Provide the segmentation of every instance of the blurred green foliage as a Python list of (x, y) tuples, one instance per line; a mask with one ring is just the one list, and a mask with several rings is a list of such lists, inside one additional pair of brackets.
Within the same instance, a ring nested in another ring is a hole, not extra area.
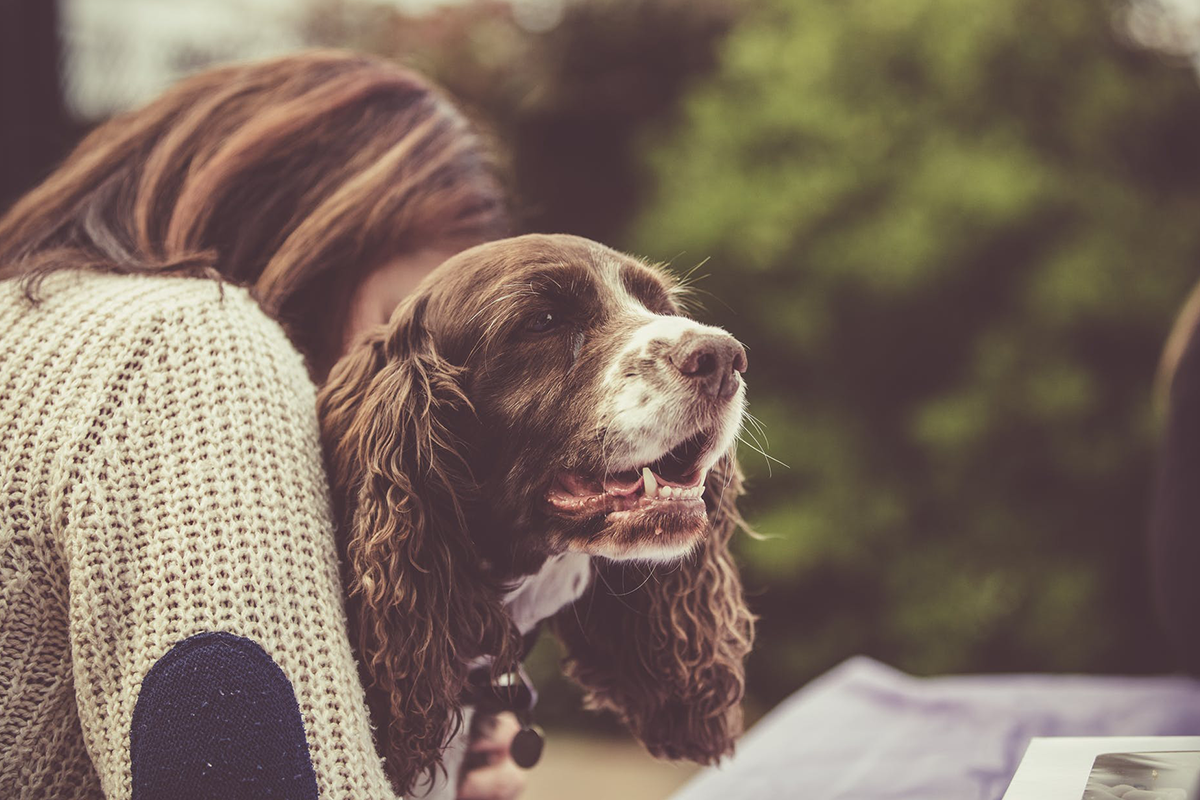
[(1191, 72), (1121, 44), (1104, 4), (971, 0), (773, 0), (751, 6), (722, 46), (720, 72), (688, 96), (683, 121), (649, 150), (658, 188), (625, 244), (684, 269), (703, 259), (709, 312), (749, 344), (751, 405), (767, 434), (744, 436), (790, 466), (774, 468), (748, 446), (741, 453), (752, 478), (749, 517), (767, 541), (742, 541), (741, 553), (762, 619), (753, 686), (772, 700), (851, 653), (866, 652), (914, 672), (1036, 670), (1140, 671), (1168, 666), (1149, 608), (1143, 541), (1153, 466), (1153, 375), (1164, 335), (1200, 265), (1200, 93)]
[[(581, 0), (547, 33), (522, 32), (502, 3), (476, 3), (421, 21), (394, 15), (362, 26), (369, 49), (405, 58), (434, 73), (487, 121), (512, 156), (511, 172), (530, 229), (575, 231), (667, 262), (695, 280), (705, 319), (726, 326), (749, 346), (751, 408), (766, 434), (748, 426), (741, 454), (751, 479), (745, 510), (764, 540), (741, 539), (739, 554), (761, 625), (751, 665), (750, 699), (763, 708), (849, 655), (865, 652), (909, 671), (1144, 671), (1170, 668), (1152, 621), (1143, 547), (1156, 430), (1151, 389), (1161, 342), (1200, 265), (1200, 94), (1191, 71), (1125, 44), (1113, 24), (1115, 5), (1017, 0), (765, 0), (736, 4), (714, 0)], [(553, 648), (538, 650), (545, 713), (574, 705), (552, 676)]]

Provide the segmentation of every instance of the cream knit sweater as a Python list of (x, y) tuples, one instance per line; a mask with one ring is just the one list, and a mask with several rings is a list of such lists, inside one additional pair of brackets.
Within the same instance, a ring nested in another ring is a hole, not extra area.
[(223, 631), (254, 641), (279, 665), (295, 693), (321, 798), (393, 797), (373, 745), (366, 708), (347, 634), (315, 414), (314, 390), (298, 352), (243, 290), (196, 279), (71, 273), (48, 278), (40, 305), (28, 306), (13, 281), (0, 282), (0, 798), (129, 798), (131, 793), (130, 722), (146, 672), (177, 643), (200, 632)]

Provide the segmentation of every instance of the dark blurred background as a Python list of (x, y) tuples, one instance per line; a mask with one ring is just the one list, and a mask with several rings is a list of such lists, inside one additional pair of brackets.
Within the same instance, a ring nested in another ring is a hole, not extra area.
[[(749, 346), (751, 410), (761, 423), (746, 429), (741, 455), (750, 478), (745, 512), (764, 540), (742, 539), (738, 553), (761, 625), (750, 667), (750, 708), (755, 715), (849, 655), (864, 653), (913, 673), (1040, 671), (1153, 673), (1174, 668), (1151, 614), (1144, 544), (1157, 426), (1154, 386), (1158, 357), (1171, 321), (1200, 271), (1200, 91), (1188, 58), (1200, 33), (1198, 1), (1050, 3), (1039, 0), (483, 0), (463, 3), (263, 0), (4, 0), (0, 6), (0, 203), (5, 205), (45, 174), (80, 134), (105, 115), (147, 100), (172, 80), (207, 63), (314, 45), (348, 47), (392, 57), (432, 73), (490, 130), (504, 157), (525, 230), (576, 232), (666, 262), (697, 279), (705, 320), (728, 327)], [(546, 721), (561, 727), (590, 725), (554, 668), (555, 647), (544, 642), (535, 655)]]

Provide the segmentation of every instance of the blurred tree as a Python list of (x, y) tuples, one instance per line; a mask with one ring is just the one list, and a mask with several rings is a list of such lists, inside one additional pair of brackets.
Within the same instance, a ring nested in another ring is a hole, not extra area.
[(1111, 26), (1111, 6), (1027, 0), (769, 0), (753, 4), (725, 43), (718, 75), (690, 95), (682, 123), (650, 152), (656, 198), (623, 243), (686, 270), (706, 258), (708, 315), (749, 344), (751, 409), (763, 420), (778, 467), (742, 448), (751, 475), (750, 520), (768, 539), (741, 547), (762, 621), (752, 687), (771, 702), (851, 653), (865, 652), (915, 672), (1038, 670), (1141, 671), (1169, 666), (1150, 614), (1142, 549), (1154, 430), (1150, 391), (1159, 348), (1178, 304), (1200, 269), (1200, 94), (1192, 74), (1122, 44)]
[(466, 104), (495, 136), (499, 151), (506, 154), (518, 212), (525, 230), (570, 232), (609, 242), (630, 224), (647, 187), (638, 149), (641, 137), (670, 119), (688, 85), (716, 67), (716, 45), (735, 19), (733, 0), (586, 0), (547, 0), (552, 14), (546, 30), (530, 30), (508, 2), (481, 0), (444, 7), (424, 16), (405, 16), (391, 7), (342, 0), (319, 5), (311, 23), (310, 40), (352, 47), (402, 60), (437, 78), (459, 102)]
[[(752, 410), (763, 420), (778, 467), (744, 448), (753, 488), (746, 507), (766, 542), (744, 542), (741, 553), (762, 622), (750, 692), (768, 704), (851, 653), (865, 652), (912, 671), (1066, 670), (1139, 671), (1169, 667), (1148, 608), (1142, 541), (1154, 430), (1150, 388), (1160, 344), (1178, 303), (1200, 270), (1200, 93), (1190, 72), (1127, 46), (1112, 29), (1114, 5), (969, 0), (572, 1), (548, 30), (529, 31), (507, 3), (481, 0), (419, 18), (363, 3), (331, 2), (314, 20), (313, 40), (389, 54), (429, 71), (477, 112), (512, 156), (511, 173), (530, 229), (578, 232), (669, 261), (682, 273), (704, 260), (705, 317), (729, 327), (750, 345)], [(557, 685), (543, 683), (543, 713), (574, 706)], [(543, 680), (552, 681), (552, 650), (540, 647)]]

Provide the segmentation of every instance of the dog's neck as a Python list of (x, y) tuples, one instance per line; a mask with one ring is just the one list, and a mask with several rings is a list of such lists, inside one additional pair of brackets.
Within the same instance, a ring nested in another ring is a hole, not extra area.
[[(537, 571), (515, 580), (503, 599), (505, 609), (521, 634), (526, 635), (540, 623), (579, 598), (587, 588), (592, 576), (589, 556), (581, 553), (563, 553), (546, 559)], [(469, 692), (464, 695), (465, 723), (451, 740), (443, 756), (443, 763), (447, 769), (430, 784), (420, 784), (429, 791), (424, 796), (429, 800), (447, 800), (453, 796), (468, 744), (475, 701)], [(487, 671), (491, 664), (491, 656), (480, 656), (471, 661), (469, 666), (472, 671), (484, 671), (486, 681)], [(516, 673), (521, 681), (528, 681), (519, 667)], [(536, 700), (536, 694), (530, 688), (531, 703)]]
[(514, 587), (508, 591), (504, 599), (505, 608), (522, 635), (526, 634), (540, 622), (554, 614), (580, 597), (586, 589), (591, 579), (590, 556), (580, 553), (564, 553), (548, 558), (537, 572), (520, 578)]

